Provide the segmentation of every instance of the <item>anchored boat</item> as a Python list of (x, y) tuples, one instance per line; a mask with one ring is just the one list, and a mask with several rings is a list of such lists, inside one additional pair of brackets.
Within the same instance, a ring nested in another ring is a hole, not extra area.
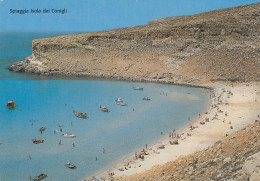
[(105, 106), (100, 106), (100, 110), (104, 112), (109, 112), (108, 108)]
[(123, 102), (122, 98), (117, 98), (115, 101), (117, 105), (122, 106), (127, 106), (127, 104)]
[(143, 90), (143, 88), (142, 87), (134, 86), (133, 89), (136, 90)]
[(151, 99), (147, 97), (144, 97), (143, 100), (150, 101)]
[(87, 113), (83, 113), (77, 112), (74, 110), (73, 111), (74, 115), (79, 118), (87, 118)]
[(44, 140), (31, 139), (31, 141), (35, 144), (44, 143)]
[(118, 98), (114, 101), (117, 102), (123, 102), (122, 98)]
[(67, 162), (65, 165), (66, 167), (71, 169), (75, 169), (76, 167), (73, 163)]
[(7, 102), (6, 107), (11, 110), (12, 109), (16, 108), (15, 107), (15, 102), (12, 100), (11, 100)]
[(47, 176), (47, 174), (44, 174), (43, 173), (39, 174), (39, 175), (34, 177), (33, 180), (34, 181), (39, 181), (45, 179)]
[(77, 136), (74, 134), (73, 134), (66, 133), (61, 135), (65, 138), (73, 138)]

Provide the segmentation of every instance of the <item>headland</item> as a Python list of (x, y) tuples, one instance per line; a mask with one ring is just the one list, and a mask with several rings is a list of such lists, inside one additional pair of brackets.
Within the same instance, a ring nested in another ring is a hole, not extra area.
[[(170, 138), (166, 137), (163, 143), (166, 147), (158, 152), (157, 145), (150, 146), (145, 150), (148, 154), (143, 161), (131, 158), (109, 171), (105, 179), (128, 180), (192, 180), (198, 178), (204, 179), (223, 180), (227, 179), (244, 180), (258, 178), (259, 168), (255, 162), (259, 163), (259, 126), (260, 90), (259, 86), (260, 74), (260, 3), (217, 10), (189, 16), (163, 18), (151, 21), (146, 25), (91, 33), (87, 33), (32, 40), (32, 55), (10, 66), (9, 70), (19, 72), (47, 75), (80, 76), (133, 81), (148, 81), (208, 87), (213, 89), (210, 108), (192, 123), (181, 130), (177, 130), (177, 134), (181, 135), (178, 146), (169, 144)], [(111, 178), (111, 173), (116, 173)], [(254, 159), (254, 163), (249, 161)]]

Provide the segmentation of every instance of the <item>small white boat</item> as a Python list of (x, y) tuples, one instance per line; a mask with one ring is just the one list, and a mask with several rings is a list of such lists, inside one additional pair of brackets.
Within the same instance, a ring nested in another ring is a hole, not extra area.
[(127, 104), (123, 102), (117, 102), (116, 104), (120, 106), (127, 106)]
[(100, 106), (100, 110), (104, 112), (109, 112), (108, 108), (105, 106)]
[(74, 134), (73, 134), (66, 133), (61, 135), (65, 138), (73, 138), (77, 136)]
[(75, 169), (76, 167), (73, 163), (67, 162), (65, 165), (66, 167), (71, 169)]
[(143, 90), (143, 88), (142, 87), (134, 86), (133, 89), (136, 90)]
[(115, 101), (117, 105), (122, 106), (126, 106), (128, 105), (124, 102), (123, 102), (122, 98), (117, 98)]
[(118, 98), (114, 101), (117, 102), (123, 102), (122, 98)]
[(39, 175), (34, 177), (33, 180), (34, 181), (39, 181), (45, 179), (47, 176), (47, 174), (44, 174), (43, 173), (39, 174)]

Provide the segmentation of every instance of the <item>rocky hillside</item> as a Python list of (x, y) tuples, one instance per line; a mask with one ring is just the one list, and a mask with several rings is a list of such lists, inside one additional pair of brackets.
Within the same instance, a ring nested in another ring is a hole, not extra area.
[(260, 140), (260, 123), (259, 121), (254, 124), (252, 124), (220, 141), (216, 142), (214, 146), (208, 149), (197, 152), (197, 153), (180, 158), (175, 161), (165, 164), (165, 165), (156, 167), (143, 173), (127, 177), (116, 178), (113, 180), (138, 180), (143, 181), (154, 180), (158, 181), (163, 180), (224, 180), (245, 181), (247, 180), (254, 181), (258, 181), (260, 177)]
[(217, 80), (244, 81), (260, 81), (260, 75), (260, 3), (218, 10), (189, 16), (173, 17), (160, 19), (152, 21), (146, 25), (120, 29), (99, 32), (60, 36), (51, 38), (37, 39), (32, 41), (32, 55), (28, 57), (23, 61), (15, 63), (9, 67), (9, 70), (19, 72), (26, 72), (39, 74), (52, 75), (60, 74), (69, 76), (76, 75), (134, 80), (140, 80), (157, 81), (177, 83), (197, 83)]

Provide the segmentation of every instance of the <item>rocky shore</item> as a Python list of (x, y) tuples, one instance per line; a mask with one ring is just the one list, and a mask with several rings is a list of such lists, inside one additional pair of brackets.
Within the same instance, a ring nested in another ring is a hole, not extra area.
[(259, 30), (260, 24), (260, 3), (224, 9), (188, 16), (164, 18), (152, 21), (146, 25), (99, 32), (70, 35), (49, 38), (37, 39), (32, 41), (32, 54), (24, 60), (13, 64), (8, 69), (17, 72), (26, 72), (35, 74), (48, 75), (78, 76), (141, 81), (158, 81), (168, 83), (194, 84), (198, 85), (202, 82), (217, 81), (260, 81), (260, 64), (259, 60), (260, 52), (260, 34)]

